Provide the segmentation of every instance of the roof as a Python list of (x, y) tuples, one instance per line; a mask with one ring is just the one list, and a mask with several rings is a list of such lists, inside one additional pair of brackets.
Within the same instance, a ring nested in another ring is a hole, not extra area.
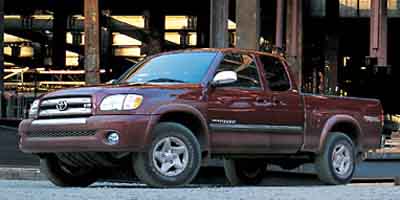
[(188, 52), (219, 52), (224, 53), (228, 52), (241, 53), (250, 53), (260, 55), (262, 55), (274, 57), (280, 59), (284, 59), (282, 56), (266, 52), (263, 52), (249, 49), (233, 48), (193, 48), (191, 49), (185, 49), (179, 50), (169, 51), (154, 55), (155, 56), (163, 55), (166, 54), (170, 54)]

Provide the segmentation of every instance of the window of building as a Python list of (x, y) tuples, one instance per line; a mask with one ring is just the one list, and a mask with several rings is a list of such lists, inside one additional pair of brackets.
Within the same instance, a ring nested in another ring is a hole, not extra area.
[(311, 0), (309, 1), (310, 5), (310, 8), (311, 16), (318, 17), (324, 17), (326, 14), (326, 0)]
[(368, 17), (370, 16), (371, 6), (371, 0), (340, 0), (340, 16), (343, 17)]
[[(369, 17), (371, 14), (371, 0), (340, 0), (340, 15), (343, 17)], [(391, 17), (400, 17), (400, 10), (399, 3), (400, 5), (400, 0), (388, 0), (387, 2), (388, 16)]]
[(388, 16), (391, 17), (400, 17), (400, 0), (388, 0)]
[[(340, 17), (368, 17), (371, 15), (371, 0), (339, 0), (340, 10)], [(316, 17), (324, 17), (326, 14), (326, 4), (327, 0), (309, 0), (310, 11), (310, 15)], [(387, 0), (388, 16), (391, 17), (400, 17), (400, 0)]]

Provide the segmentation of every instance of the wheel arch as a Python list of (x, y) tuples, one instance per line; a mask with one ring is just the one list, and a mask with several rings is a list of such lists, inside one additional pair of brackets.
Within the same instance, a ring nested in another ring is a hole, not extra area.
[(320, 139), (318, 151), (321, 152), (325, 143), (326, 140), (330, 133), (335, 132), (340, 132), (350, 137), (354, 143), (357, 149), (357, 152), (361, 152), (363, 148), (361, 140), (362, 136), (362, 132), (361, 127), (355, 118), (349, 115), (335, 115), (328, 119), (323, 128)]
[[(181, 124), (190, 129), (198, 140), (201, 147), (202, 155), (204, 157), (209, 155), (210, 151), (210, 142), (209, 131), (207, 121), (204, 117), (202, 113), (196, 108), (192, 106), (185, 104), (167, 104), (169, 105), (164, 105), (160, 107), (155, 111), (153, 116), (157, 116), (152, 119), (151, 127), (153, 128), (156, 124), (162, 122), (173, 122)], [(146, 139), (146, 144), (150, 144), (152, 135), (151, 134), (152, 130), (149, 130)]]

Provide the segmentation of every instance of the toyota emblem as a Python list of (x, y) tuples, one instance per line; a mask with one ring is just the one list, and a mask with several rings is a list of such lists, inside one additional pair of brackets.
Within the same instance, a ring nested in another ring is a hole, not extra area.
[(64, 101), (60, 101), (56, 104), (56, 108), (60, 111), (64, 111), (68, 109), (68, 105), (67, 101), (63, 100)]

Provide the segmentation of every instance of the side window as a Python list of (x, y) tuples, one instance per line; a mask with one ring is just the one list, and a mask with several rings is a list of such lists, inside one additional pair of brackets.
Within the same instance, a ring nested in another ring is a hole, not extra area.
[(221, 71), (234, 71), (237, 73), (238, 79), (235, 83), (223, 86), (226, 87), (237, 87), (244, 88), (257, 89), (261, 88), (260, 80), (258, 71), (256, 63), (254, 57), (250, 55), (242, 54), (234, 54), (228, 53), (224, 55), (224, 59), (221, 63), (217, 70), (217, 73)]
[(286, 91), (290, 89), (290, 82), (288, 76), (284, 67), (282, 63), (279, 59), (269, 56), (260, 56), (261, 61), (263, 64), (265, 71), (265, 77), (268, 82), (268, 84), (269, 88), (273, 91)]

